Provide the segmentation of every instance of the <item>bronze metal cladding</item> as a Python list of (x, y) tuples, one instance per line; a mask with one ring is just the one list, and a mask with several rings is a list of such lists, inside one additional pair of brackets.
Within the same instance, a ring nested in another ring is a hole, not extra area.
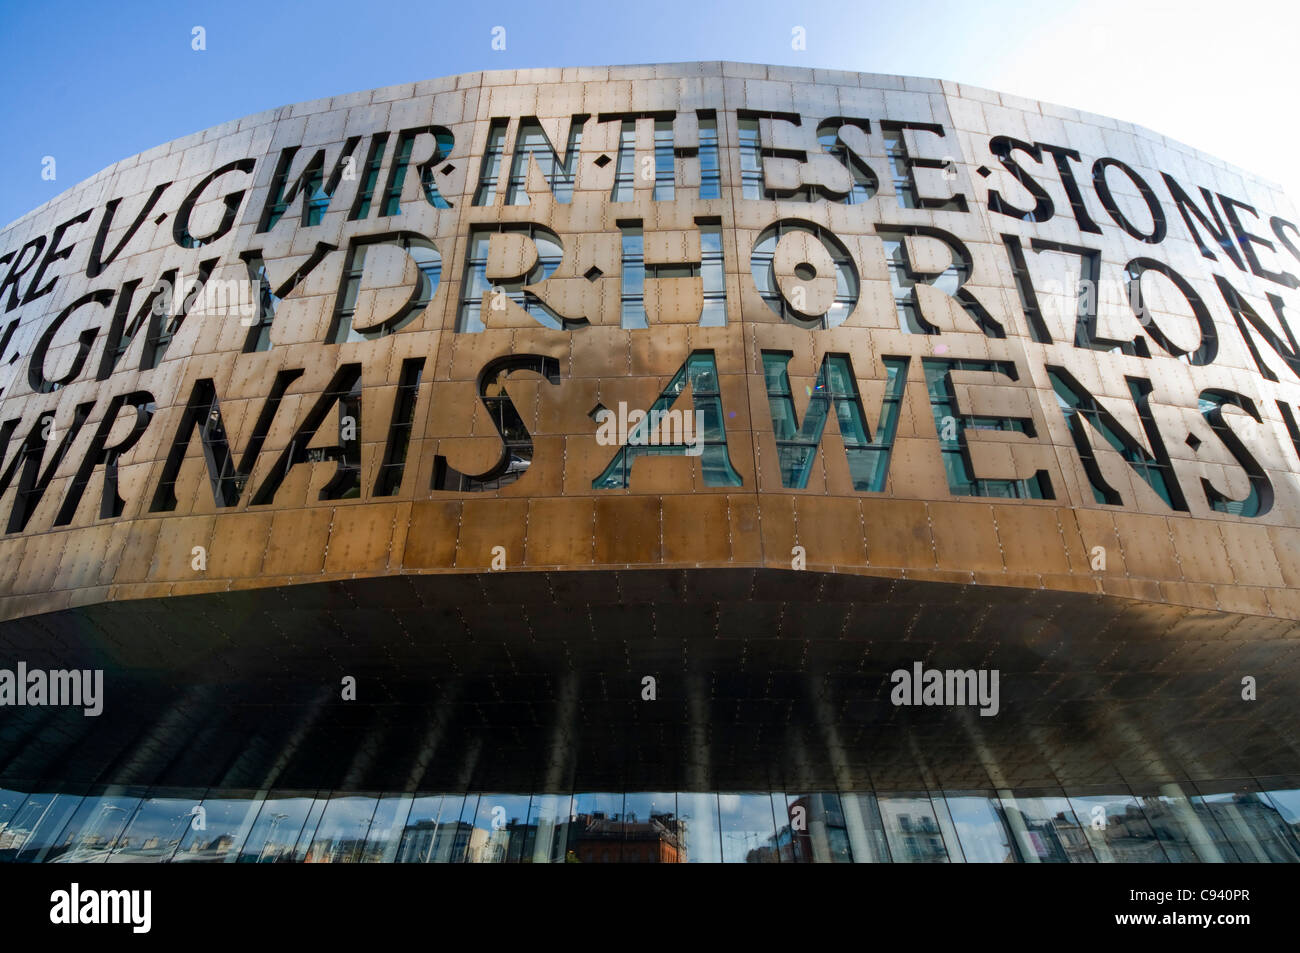
[(1276, 187), (1141, 127), (1050, 105), (932, 80), (721, 63), (470, 74), (293, 105), (228, 123), (121, 161), (0, 231), (0, 521), (0, 618), (13, 619), (95, 604), (401, 574), (762, 567), (1088, 595), (1232, 619), (1272, 620), (1275, 637), (1293, 637), (1300, 614), (1300, 487), (1296, 486), (1300, 357), (1291, 333), (1300, 260), (1296, 210)]

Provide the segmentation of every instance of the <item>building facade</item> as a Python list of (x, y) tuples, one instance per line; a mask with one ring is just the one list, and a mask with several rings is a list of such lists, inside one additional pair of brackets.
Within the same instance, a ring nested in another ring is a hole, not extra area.
[(121, 161), (0, 231), (0, 861), (331, 862), (1300, 861), (1300, 424), (1300, 348), (1289, 324), (1300, 296), (1300, 216), (1279, 188), (1144, 128), (1078, 111), (936, 80), (718, 62), (476, 73), (302, 103), (240, 119)]

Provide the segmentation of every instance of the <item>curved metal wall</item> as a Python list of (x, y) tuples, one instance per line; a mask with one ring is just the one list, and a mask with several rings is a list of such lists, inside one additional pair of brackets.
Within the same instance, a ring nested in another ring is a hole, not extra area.
[[(283, 107), (220, 126), (121, 161), (0, 232), (1, 442), (0, 618), (94, 603), (388, 574), (554, 568), (790, 566), (966, 584), (1077, 591), (1278, 619), (1281, 634), (1300, 616), (1296, 408), (1300, 362), (1286, 324), (1300, 270), (1295, 210), (1277, 188), (1138, 126), (944, 81), (720, 63), (470, 74)], [(695, 411), (705, 446), (626, 451), (627, 433), (601, 437), (602, 422), (653, 408)], [(178, 293), (152, 296), (161, 278)]]

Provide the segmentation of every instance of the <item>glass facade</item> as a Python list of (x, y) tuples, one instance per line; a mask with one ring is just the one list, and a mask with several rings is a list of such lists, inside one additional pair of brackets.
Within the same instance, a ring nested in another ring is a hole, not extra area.
[[(580, 122), (571, 123), (564, 156), (560, 157), (536, 118), (522, 121), (517, 133), (506, 196), (506, 205), (530, 205), (527, 190), (527, 175), (531, 159), (539, 170), (556, 201), (566, 204), (572, 200), (582, 136), (582, 126)], [(489, 148), (496, 148), (497, 143), (492, 143)]]
[[(778, 223), (764, 230), (755, 242), (751, 256), (751, 272), (760, 295), (767, 305), (784, 321), (802, 327), (832, 328), (844, 323), (856, 308), (860, 291), (858, 273), (846, 249), (827, 231), (819, 226), (787, 222)], [(819, 317), (809, 317), (794, 309), (786, 298), (778, 282), (775, 267), (776, 250), (782, 238), (793, 233), (808, 234), (819, 241), (830, 256), (835, 268), (835, 286), (834, 299), (828, 311)]]
[(635, 192), (635, 183), (634, 172), (636, 157), (636, 124), (634, 119), (624, 119), (621, 124), (618, 152), (615, 171), (615, 179), (611, 194), (611, 202), (629, 202), (633, 200)]
[(649, 436), (652, 422), (658, 418), (654, 415), (667, 413), (689, 384), (697, 423), (696, 440), (698, 444), (705, 484), (709, 486), (741, 486), (741, 479), (732, 466), (728, 454), (719, 378), (713, 352), (699, 351), (692, 354), (633, 430), (629, 442), (619, 449), (603, 473), (592, 482), (593, 487), (604, 488), (628, 487), (632, 465), (638, 457), (650, 455), (681, 455), (688, 449), (683, 443), (650, 444)]
[(784, 486), (803, 489), (807, 484), (832, 406), (856, 490), (879, 492), (885, 489), (890, 453), (897, 425), (908, 360), (884, 357), (887, 374), (886, 390), (882, 400), (876, 437), (870, 437), (849, 356), (828, 354), (820, 367), (815, 385), (810, 390), (804, 421), (800, 424), (786, 367), (792, 355), (788, 352), (763, 351), (765, 382)]
[(997, 498), (1053, 499), (1049, 477), (1043, 470), (1026, 479), (988, 479), (975, 477), (965, 436), (966, 430), (1012, 431), (1034, 436), (1034, 428), (1031, 419), (1014, 417), (991, 417), (961, 413), (951, 373), (970, 372), (1010, 376), (1015, 370), (1008, 362), (967, 360), (941, 361), (922, 359), (924, 373), (948, 485), (952, 495)]
[(146, 790), (118, 787), (75, 792), (50, 789), (28, 793), (0, 785), (0, 861), (26, 863), (204, 862), (209, 863), (957, 863), (1300, 862), (1300, 778), (1166, 784), (1146, 791), (1119, 786), (1066, 790), (902, 792), (704, 792), (446, 793)]
[(719, 142), (716, 112), (711, 110), (702, 110), (698, 112), (698, 119), (700, 183), (698, 197), (703, 200), (721, 198), (721, 171)]
[(936, 335), (941, 331), (924, 317), (916, 289), (920, 284), (926, 284), (954, 299), (958, 291), (970, 278), (970, 269), (964, 261), (954, 261), (936, 276), (919, 273), (912, 265), (905, 241), (901, 238), (885, 237), (884, 244), (891, 287), (900, 330), (907, 334)]
[[(525, 311), (542, 326), (557, 329), (564, 327), (564, 319), (527, 288), (545, 282), (556, 270), (563, 259), (563, 249), (555, 233), (540, 225), (504, 225), (476, 230), (470, 239), (458, 312), (458, 331), (476, 333), (485, 330), (483, 313), (484, 297), (488, 298), (489, 311), (504, 310), (506, 298)], [(487, 276), (488, 257), (492, 234), (512, 232), (526, 236), (536, 250), (537, 259), (529, 273), (510, 280), (491, 281)]]

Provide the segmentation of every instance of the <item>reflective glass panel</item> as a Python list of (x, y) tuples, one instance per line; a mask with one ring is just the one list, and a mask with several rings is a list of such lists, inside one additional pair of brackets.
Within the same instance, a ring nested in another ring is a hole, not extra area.
[(638, 793), (627, 793), (624, 800), (623, 829), (624, 842), (622, 859), (626, 863), (676, 863), (680, 861), (679, 828), (676, 810), (676, 795), (672, 793)]
[(1009, 791), (1000, 792), (1006, 819), (1018, 841), (1022, 857), (1048, 863), (1090, 863), (1095, 862), (1088, 840), (1069, 801), (1063, 796), (1052, 794), (1036, 796), (1031, 791), (1024, 795), (1015, 795)]
[(1300, 859), (1300, 784), (1296, 784), (1296, 779), (1264, 779), (1262, 785), (1266, 790), (1265, 796), (1278, 813), (1282, 823), (1281, 835), (1286, 847), (1285, 854), (1293, 863)]
[(257, 818), (262, 802), (255, 792), (228, 791), (219, 793), (210, 792), (202, 801), (204, 812), (202, 828), (196, 828), (193, 822), (183, 832), (179, 849), (172, 855), (172, 862), (218, 863), (235, 861)]
[(718, 795), (723, 863), (775, 863), (780, 860), (773, 809), (773, 797), (769, 794), (723, 794)]
[(413, 794), (386, 795), (380, 799), (373, 818), (360, 862), (371, 863), (392, 863), (396, 858), (404, 827), (413, 799)]
[(566, 850), (572, 819), (572, 797), (567, 794), (541, 794), (533, 796), (530, 803), (528, 823), (530, 837), (522, 858), (523, 862), (542, 863), (566, 863)]
[(891, 856), (894, 862), (913, 863), (947, 863), (949, 857), (934, 808), (928, 795), (921, 793), (880, 794), (878, 805)]
[(1222, 848), (1226, 846), (1225, 839), (1207, 812), (1198, 812), (1177, 784), (1165, 784), (1157, 788), (1136, 791), (1145, 815), (1171, 862), (1180, 863), (1200, 862), (1209, 863), (1222, 863), (1227, 861)]
[(289, 792), (272, 792), (262, 803), (256, 820), (238, 858), (240, 863), (278, 863), (293, 862), (296, 845), (316, 799), (314, 795)]
[(1111, 793), (1088, 789), (1081, 792), (1069, 791), (1069, 798), (1097, 860), (1104, 863), (1167, 863), (1167, 858), (1137, 799), (1128, 793)]
[(465, 860), (470, 863), (517, 863), (521, 861), (526, 840), (530, 799), (528, 795), (482, 794), (478, 800), (477, 809), (474, 815)]
[(188, 831), (195, 824), (206, 826), (206, 810), (201, 810), (203, 790), (168, 790), (153, 792), (142, 802), (108, 858), (109, 863), (132, 862), (161, 862), (170, 860)]
[(44, 860), (44, 862), (104, 862), (117, 844), (119, 836), (134, 815), (142, 799), (137, 793), (119, 787), (108, 789), (99, 794), (89, 795), (82, 801)]
[(689, 863), (716, 863), (722, 860), (718, 807), (718, 796), (712, 793), (692, 792), (678, 792), (677, 805), (681, 833), (679, 841), (682, 847), (682, 861)]
[(15, 852), (13, 858), (17, 862), (44, 862), (56, 843), (61, 843), (59, 836), (82, 801), (81, 794), (65, 793), (36, 793), (29, 797), (12, 819), (7, 829), (11, 834)]
[(468, 845), (471, 826), (460, 819), (467, 799), (462, 795), (421, 794), (414, 797), (404, 828), (397, 856), (397, 863), (437, 863), (460, 862), (463, 858)]
[(966, 861), (973, 863), (999, 863), (1016, 862), (1017, 858), (1001, 804), (996, 797), (987, 794), (959, 792), (946, 794), (944, 800), (950, 813)]
[(359, 861), (370, 830), (370, 825), (379, 800), (375, 797), (362, 795), (336, 796), (328, 800), (315, 832), (308, 842), (309, 846), (305, 858), (308, 863), (350, 863)]
[(26, 835), (10, 827), (10, 822), (15, 818), (30, 795), (26, 792), (0, 787), (0, 862), (12, 860)]
[(841, 794), (840, 798), (852, 861), (859, 863), (880, 863), (891, 861), (880, 812), (875, 794), (855, 792)]
[(621, 863), (623, 840), (623, 795), (616, 793), (587, 793), (574, 795), (573, 802), (574, 821), (570, 827), (568, 850), (570, 861), (585, 863)]
[(1194, 801), (1211, 817), (1228, 841), (1228, 846), (1240, 862), (1292, 862), (1296, 859), (1288, 835), (1294, 839), (1294, 832), (1253, 781), (1200, 782), (1196, 786), (1200, 794)]
[(781, 846), (781, 862), (849, 863), (853, 860), (844, 812), (839, 794), (822, 792), (806, 794), (788, 794), (784, 795), (785, 817), (778, 816), (778, 840)]

